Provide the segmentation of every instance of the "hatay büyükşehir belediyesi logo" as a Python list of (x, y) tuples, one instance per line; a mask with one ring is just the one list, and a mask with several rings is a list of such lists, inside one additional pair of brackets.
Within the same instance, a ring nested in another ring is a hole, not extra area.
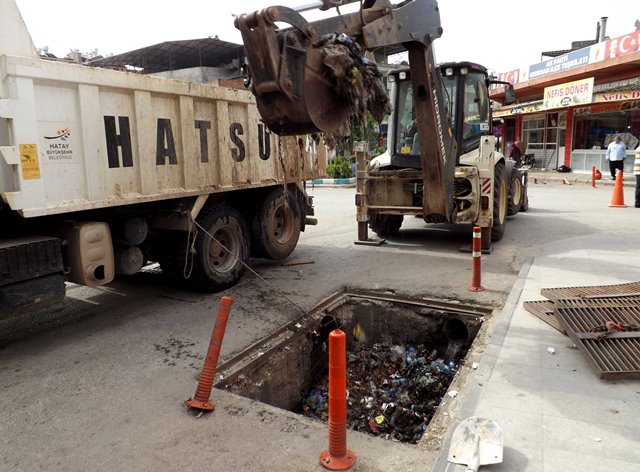
[(44, 136), (45, 139), (52, 140), (58, 139), (62, 141), (66, 141), (70, 136), (70, 130), (69, 128), (65, 128), (63, 129), (57, 130), (55, 135), (53, 136)]

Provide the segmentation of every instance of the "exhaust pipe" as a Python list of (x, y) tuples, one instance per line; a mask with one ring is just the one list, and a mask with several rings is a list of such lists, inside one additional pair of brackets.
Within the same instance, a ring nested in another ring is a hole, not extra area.
[(605, 41), (606, 37), (606, 26), (608, 18), (609, 17), (601, 17), (600, 21), (599, 36), (599, 42)]

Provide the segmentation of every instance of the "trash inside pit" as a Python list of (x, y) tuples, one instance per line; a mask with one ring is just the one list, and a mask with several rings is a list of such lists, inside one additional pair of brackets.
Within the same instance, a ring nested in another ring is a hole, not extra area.
[(492, 311), (488, 308), (369, 292), (343, 292), (338, 293), (316, 307), (305, 320), (297, 320), (251, 347), (219, 368), (220, 377), (216, 387), (323, 421), (328, 419), (328, 339), (330, 331), (339, 328), (347, 334), (347, 425), (351, 429), (398, 442), (417, 443), (423, 435), (445, 395), (456, 396), (457, 392), (448, 389), (485, 318)]
[[(441, 358), (442, 353), (428, 345), (393, 345), (386, 343), (376, 343), (372, 345), (357, 343), (354, 350), (347, 353), (347, 426), (351, 429), (402, 442), (416, 443), (421, 438), (458, 369), (459, 360), (456, 356), (450, 360)], [(302, 400), (302, 412), (306, 415), (324, 420), (328, 419), (328, 379), (325, 375)]]

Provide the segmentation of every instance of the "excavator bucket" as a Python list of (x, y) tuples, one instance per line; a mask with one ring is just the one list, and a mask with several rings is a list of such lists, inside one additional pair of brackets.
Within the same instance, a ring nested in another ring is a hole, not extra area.
[[(301, 134), (311, 132), (340, 132), (350, 113), (349, 105), (336, 94), (335, 85), (331, 82), (327, 73), (328, 66), (323, 63), (322, 47), (314, 45), (318, 38), (313, 27), (296, 12), (285, 7), (272, 7), (249, 15), (243, 15), (237, 18), (236, 25), (242, 34), (251, 76), (249, 81), (263, 120), (271, 130), (280, 135)], [(279, 34), (273, 25), (274, 21), (287, 21), (295, 27)]]
[(349, 103), (336, 94), (334, 85), (328, 80), (326, 72), (327, 68), (323, 61), (323, 54), (321, 50), (315, 48), (307, 51), (306, 56), (303, 81), (304, 85), (303, 93), (306, 100), (302, 101), (299, 106), (305, 107), (311, 121), (317, 130), (341, 135), (348, 134), (348, 130), (345, 126), (352, 111)]
[[(346, 137), (350, 130), (350, 117), (354, 115), (363, 118), (368, 108), (379, 122), (391, 111), (385, 86), (375, 64), (364, 57), (364, 51), (388, 45), (401, 45), (407, 42), (420, 42), (428, 46), (441, 32), (437, 3), (433, 0), (412, 0), (396, 8), (387, 0), (365, 0), (359, 12), (309, 23), (296, 11), (288, 7), (274, 6), (236, 17), (235, 25), (242, 34), (248, 69), (246, 80), (255, 96), (263, 120), (274, 133), (282, 135), (322, 132)], [(350, 2), (325, 0), (324, 10), (333, 4)], [(275, 24), (289, 24), (290, 28), (278, 29)]]
[[(241, 16), (235, 21), (242, 34), (245, 45), (252, 44), (250, 48), (245, 47), (251, 75), (249, 82), (257, 101), (257, 105), (263, 120), (272, 131), (281, 135), (302, 134), (312, 132), (338, 132), (348, 119), (350, 112), (349, 105), (337, 95), (327, 73), (327, 66), (323, 64), (322, 49), (311, 44), (311, 39), (316, 36), (305, 37), (299, 30), (290, 30), (277, 38), (275, 29), (264, 17), (283, 19), (287, 12), (290, 20), (297, 19), (296, 24), (301, 25), (305, 20), (292, 14), (283, 7), (272, 7), (249, 16)], [(302, 48), (301, 42), (309, 43)], [(312, 32), (310, 28), (304, 30)]]

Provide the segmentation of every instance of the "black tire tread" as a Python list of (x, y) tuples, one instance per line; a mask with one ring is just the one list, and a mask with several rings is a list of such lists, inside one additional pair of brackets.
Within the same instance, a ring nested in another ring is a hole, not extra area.
[(188, 241), (188, 233), (181, 231), (166, 231), (159, 235), (156, 243), (157, 259), (160, 265), (162, 271), (169, 279), (179, 281), (184, 280), (186, 253)]
[(248, 227), (243, 215), (233, 207), (222, 204), (209, 204), (204, 207), (197, 219), (198, 223), (207, 230), (220, 218), (235, 218), (240, 227), (241, 235), (241, 253), (232, 270), (223, 274), (211, 273), (208, 269), (208, 254), (203, 254), (204, 239), (208, 237), (203, 229), (199, 228), (195, 244), (196, 253), (193, 258), (193, 266), (189, 284), (198, 289), (209, 292), (217, 292), (235, 285), (243, 275), (249, 255), (249, 234)]
[(403, 220), (403, 215), (392, 215), (380, 214), (372, 211), (369, 215), (369, 228), (381, 237), (388, 237), (397, 235), (401, 227)]
[[(522, 198), (524, 191), (522, 184), (518, 176), (518, 172), (516, 168), (514, 168), (510, 179), (508, 183), (509, 188), (508, 203), (507, 216), (513, 216), (517, 214), (520, 210), (522, 203)], [(515, 185), (519, 185), (521, 188), (520, 197), (519, 201), (515, 202), (513, 201)]]
[(251, 227), (251, 240), (252, 256), (257, 257), (262, 257), (274, 260), (283, 260), (291, 254), (297, 245), (302, 227), (301, 224), (302, 214), (298, 200), (294, 191), (288, 189), (288, 203), (293, 214), (293, 221), (290, 221), (291, 227), (291, 238), (283, 244), (270, 237), (271, 233), (267, 227), (269, 223), (267, 220), (270, 212), (274, 207), (279, 205), (278, 200), (283, 197), (284, 192), (282, 187), (277, 187), (267, 194), (256, 210), (252, 218)]
[[(505, 165), (501, 162), (496, 164), (494, 170), (494, 187), (493, 214), (493, 224), (491, 230), (491, 241), (494, 242), (500, 241), (503, 237), (505, 228), (506, 218), (506, 211), (505, 214), (505, 221), (501, 222), (499, 220), (500, 211), (499, 207), (501, 196), (501, 192), (503, 187), (501, 183), (505, 181)], [(508, 199), (509, 195), (507, 195), (507, 207), (508, 205)]]

